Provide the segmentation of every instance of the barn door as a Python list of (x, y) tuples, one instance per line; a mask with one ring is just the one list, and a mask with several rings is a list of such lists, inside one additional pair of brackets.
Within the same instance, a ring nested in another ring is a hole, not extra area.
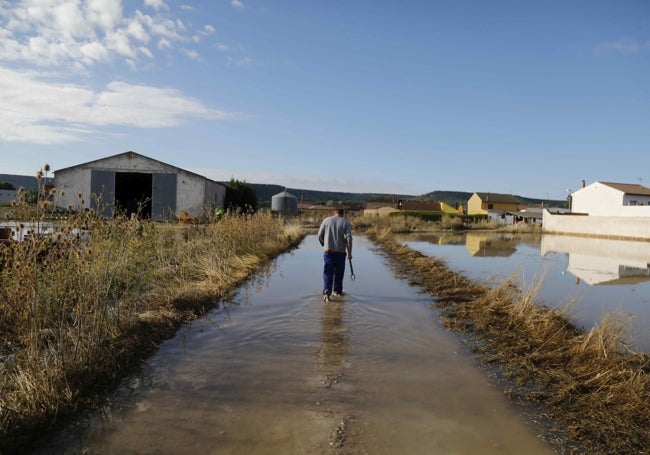
[(101, 216), (112, 218), (114, 215), (115, 193), (115, 171), (91, 170), (91, 185), (90, 208), (95, 211)]
[(172, 220), (176, 215), (176, 201), (177, 179), (177, 174), (169, 173), (154, 173), (152, 185), (152, 220)]

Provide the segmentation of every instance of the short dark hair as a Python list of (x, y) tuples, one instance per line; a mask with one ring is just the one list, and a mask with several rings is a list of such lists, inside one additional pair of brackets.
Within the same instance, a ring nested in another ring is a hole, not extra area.
[(340, 208), (339, 208), (334, 211), (340, 216), (344, 216), (344, 209)]

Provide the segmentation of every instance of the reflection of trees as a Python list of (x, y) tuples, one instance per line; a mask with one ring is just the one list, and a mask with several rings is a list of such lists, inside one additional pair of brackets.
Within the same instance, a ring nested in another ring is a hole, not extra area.
[(316, 361), (319, 373), (323, 375), (325, 385), (329, 388), (333, 384), (337, 383), (342, 374), (343, 369), (348, 350), (348, 338), (345, 330), (342, 324), (343, 308), (343, 304), (338, 302), (330, 302), (322, 306), (321, 325), (321, 343), (316, 354)]

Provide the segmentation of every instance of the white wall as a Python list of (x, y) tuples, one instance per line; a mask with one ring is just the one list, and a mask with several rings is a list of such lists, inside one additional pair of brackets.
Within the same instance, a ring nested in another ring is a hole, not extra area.
[(548, 232), (618, 238), (645, 239), (650, 240), (650, 216), (646, 217), (600, 216), (570, 215), (555, 215), (545, 210), (543, 217), (543, 231)]
[[(55, 172), (55, 185), (56, 191), (54, 200), (55, 206), (64, 209), (70, 207), (74, 210), (81, 210), (90, 207), (90, 194), (91, 172), (82, 166), (70, 168), (64, 170)], [(79, 199), (77, 196), (79, 192), (83, 198)]]

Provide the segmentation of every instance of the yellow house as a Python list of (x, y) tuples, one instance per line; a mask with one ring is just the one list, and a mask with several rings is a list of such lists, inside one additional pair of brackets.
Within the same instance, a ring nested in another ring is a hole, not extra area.
[(487, 193), (481, 192), (479, 193), (474, 193), (468, 201), (467, 210), (468, 208), (468, 215), (475, 215), (480, 214), (487, 215), (491, 212), (506, 212), (517, 211), (519, 208), (519, 200), (514, 196), (509, 194)]

